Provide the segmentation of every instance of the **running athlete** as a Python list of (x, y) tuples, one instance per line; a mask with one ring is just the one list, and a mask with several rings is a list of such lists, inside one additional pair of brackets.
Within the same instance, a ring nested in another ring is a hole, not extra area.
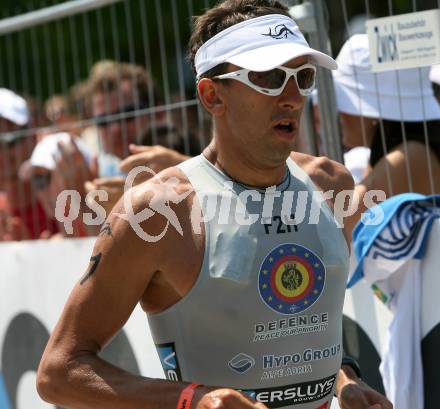
[[(305, 98), (313, 89), (316, 64), (333, 70), (337, 65), (330, 57), (310, 48), (284, 6), (272, 0), (226, 0), (197, 19), (190, 44), (190, 56), (197, 75), (197, 90), (201, 102), (213, 119), (213, 140), (203, 154), (165, 171), (128, 192), (113, 211), (95, 246), (88, 270), (75, 287), (47, 346), (38, 372), (38, 390), (43, 398), (60, 406), (85, 409), (252, 409), (277, 408), (318, 409), (328, 408), (335, 392), (343, 409), (374, 408), (390, 409), (393, 405), (361, 381), (352, 366), (342, 366), (342, 310), (348, 266), (348, 249), (343, 233), (336, 225), (331, 208), (321, 192), (353, 190), (353, 181), (343, 166), (329, 160), (291, 152), (298, 130)], [(130, 374), (103, 361), (96, 355), (124, 324), (138, 302), (147, 313), (152, 334), (169, 380), (150, 379)]]

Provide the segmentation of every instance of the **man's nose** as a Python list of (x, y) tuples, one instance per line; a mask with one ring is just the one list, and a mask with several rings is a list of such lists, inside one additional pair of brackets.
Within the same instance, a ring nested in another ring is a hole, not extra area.
[(298, 86), (294, 77), (292, 76), (288, 81), (283, 91), (279, 97), (279, 104), (283, 109), (287, 109), (296, 110), (301, 109), (304, 104), (305, 98), (300, 93)]

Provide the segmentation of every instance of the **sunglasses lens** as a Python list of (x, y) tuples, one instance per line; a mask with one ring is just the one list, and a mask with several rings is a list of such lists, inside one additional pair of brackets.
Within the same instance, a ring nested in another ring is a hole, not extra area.
[(307, 90), (311, 89), (314, 85), (315, 81), (315, 70), (311, 68), (304, 68), (297, 72), (297, 81), (299, 89), (303, 90)]
[(43, 190), (47, 188), (49, 186), (51, 178), (51, 174), (49, 173), (45, 173), (47, 174), (37, 174), (33, 175), (32, 179), (32, 183), (36, 190)]
[(249, 81), (255, 85), (261, 88), (270, 89), (278, 89), (282, 86), (284, 82), (286, 77), (286, 73), (282, 70), (276, 68), (272, 70), (268, 71), (261, 72), (251, 71), (249, 72), (248, 77)]

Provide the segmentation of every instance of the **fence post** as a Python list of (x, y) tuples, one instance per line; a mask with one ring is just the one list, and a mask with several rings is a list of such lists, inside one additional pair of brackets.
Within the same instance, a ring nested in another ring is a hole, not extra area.
[[(339, 162), (343, 163), (342, 147), (340, 137), (337, 106), (332, 75), (329, 70), (318, 67), (317, 87), (319, 98), (319, 104), (321, 124), (321, 141), (323, 145), (323, 150), (326, 156)], [(325, 0), (314, 0), (313, 2), (307, 1), (298, 6), (291, 7), (290, 11), (303, 32), (308, 34), (309, 43), (311, 47), (327, 54), (332, 55), (330, 42), (326, 26), (325, 13)]]
[[(342, 147), (340, 135), (337, 106), (332, 74), (329, 70), (325, 69), (319, 68), (319, 72), (317, 86), (319, 97), (319, 105), (321, 117), (321, 134), (325, 152), (328, 157), (337, 161), (343, 163)], [(314, 13), (318, 29), (310, 37), (311, 46), (327, 54), (332, 55), (331, 47), (325, 19), (325, 0), (315, 0), (311, 3), (314, 7)]]

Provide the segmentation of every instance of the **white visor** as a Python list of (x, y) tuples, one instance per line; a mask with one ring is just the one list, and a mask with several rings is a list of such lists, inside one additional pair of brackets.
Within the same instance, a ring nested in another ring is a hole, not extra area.
[(337, 64), (335, 60), (327, 55), (311, 48), (309, 46), (294, 20), (286, 16), (277, 14), (271, 14), (247, 20), (232, 26), (222, 31), (210, 39), (200, 47), (195, 56), (195, 65), (198, 79), (204, 73), (218, 65), (227, 62), (254, 71), (268, 71), (295, 58), (306, 55), (310, 56), (310, 62), (329, 69), (337, 69)]

